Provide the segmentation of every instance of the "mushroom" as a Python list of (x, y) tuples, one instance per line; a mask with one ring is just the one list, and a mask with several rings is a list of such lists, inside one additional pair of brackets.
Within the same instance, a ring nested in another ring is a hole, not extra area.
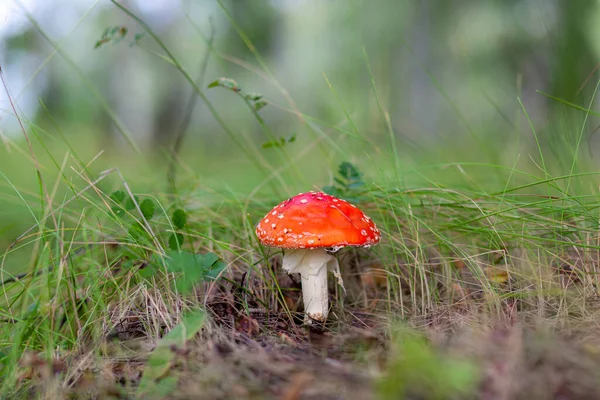
[(341, 286), (343, 286), (337, 259), (327, 251), (334, 252), (347, 246), (369, 247), (379, 242), (381, 235), (373, 221), (354, 205), (328, 194), (319, 192), (308, 192), (292, 197), (276, 206), (257, 224), (256, 233), (262, 244), (285, 249), (282, 266), (288, 273), (300, 273), (305, 313), (305, 322), (309, 324), (313, 321), (325, 322), (329, 313), (327, 275), (328, 271), (333, 272)]

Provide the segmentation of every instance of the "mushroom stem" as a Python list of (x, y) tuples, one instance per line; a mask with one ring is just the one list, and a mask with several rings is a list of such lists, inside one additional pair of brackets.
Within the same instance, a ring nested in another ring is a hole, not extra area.
[(324, 248), (316, 248), (314, 249), (308, 249), (286, 250), (281, 267), (289, 273), (300, 273), (301, 277), (303, 300), (305, 307), (305, 322), (309, 324), (313, 320), (321, 322), (325, 322), (329, 314), (327, 276), (328, 270), (332, 270), (337, 273), (340, 269), (336, 258), (326, 252)]

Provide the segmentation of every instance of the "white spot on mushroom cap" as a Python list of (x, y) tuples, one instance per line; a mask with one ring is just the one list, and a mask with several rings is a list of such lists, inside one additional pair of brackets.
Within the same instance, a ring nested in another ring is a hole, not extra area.
[(279, 219), (283, 219), (284, 218), (284, 214), (282, 213), (283, 214), (279, 214), (278, 217)]
[(265, 223), (269, 223), (269, 219), (267, 217), (264, 221)]
[(274, 230), (276, 228), (276, 224), (274, 223), (272, 223), (271, 226)]
[(277, 211), (271, 211), (273, 212), (270, 214), (275, 215), (277, 214)]
[(302, 199), (301, 198), (300, 203), (304, 204), (308, 202), (308, 200), (306, 199)]

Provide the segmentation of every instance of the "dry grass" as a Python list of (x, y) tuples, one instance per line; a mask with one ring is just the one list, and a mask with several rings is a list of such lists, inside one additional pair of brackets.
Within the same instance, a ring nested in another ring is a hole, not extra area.
[[(177, 384), (164, 398), (228, 399), (233, 398), (314, 399), (348, 399), (395, 398), (382, 388), (383, 381), (396, 379), (390, 365), (404, 356), (396, 344), (404, 336), (392, 333), (399, 324), (426, 337), (427, 345), (442, 358), (466, 360), (477, 369), (475, 389), (460, 395), (448, 394), (447, 398), (520, 399), (566, 398), (571, 399), (600, 398), (600, 342), (597, 337), (600, 306), (593, 273), (597, 269), (596, 251), (572, 245), (562, 252), (563, 245), (552, 247), (545, 243), (544, 254), (533, 259), (532, 249), (519, 246), (493, 251), (470, 250), (469, 257), (449, 256), (438, 246), (428, 244), (426, 232), (420, 232), (420, 247), (393, 256), (395, 263), (390, 265), (388, 251), (351, 250), (340, 253), (347, 293), (331, 284), (332, 318), (323, 330), (303, 328), (299, 278), (281, 273), (279, 255), (271, 256), (249, 268), (239, 249), (221, 253), (228, 261), (228, 270), (218, 282), (200, 284), (192, 296), (177, 296), (162, 283), (132, 285), (97, 316), (103, 320), (98, 331), (81, 329), (74, 348), (55, 350), (50, 362), (45, 351), (26, 350), (19, 359), (16, 397), (29, 396), (45, 398), (133, 398), (149, 356), (163, 335), (179, 322), (182, 311), (204, 305), (210, 317), (199, 334), (182, 347), (172, 346), (174, 357), (166, 374), (159, 379), (174, 378)], [(414, 382), (403, 389), (406, 398), (431, 398), (436, 374), (431, 374), (433, 381)], [(421, 373), (425, 374), (436, 365), (426, 365)]]

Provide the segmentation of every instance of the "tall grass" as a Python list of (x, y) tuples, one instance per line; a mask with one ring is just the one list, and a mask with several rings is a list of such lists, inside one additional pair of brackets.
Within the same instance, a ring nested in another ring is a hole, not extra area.
[[(380, 244), (370, 249), (347, 249), (340, 252), (347, 292), (335, 288), (330, 331), (336, 333), (365, 320), (364, 314), (382, 321), (386, 333), (398, 319), (416, 327), (439, 325), (451, 330), (462, 324), (485, 325), (493, 321), (521, 319), (569, 329), (597, 320), (599, 224), (598, 177), (592, 166), (580, 158), (586, 144), (582, 139), (591, 106), (587, 108), (573, 152), (563, 160), (547, 154), (528, 116), (531, 132), (536, 142), (527, 155), (514, 154), (514, 163), (441, 161), (433, 149), (423, 148), (417, 160), (412, 149), (404, 149), (388, 112), (378, 96), (378, 80), (364, 57), (382, 125), (386, 127), (388, 144), (382, 145), (357, 129), (353, 115), (345, 109), (335, 86), (324, 76), (346, 119), (336, 125), (303, 114), (239, 26), (234, 27), (256, 58), (259, 71), (282, 93), (289, 103), (268, 105), (295, 114), (305, 127), (304, 150), (291, 143), (269, 149), (277, 157), (272, 157), (249, 137), (232, 129), (205, 93), (153, 29), (121, 3), (112, 2), (150, 34), (164, 53), (162, 57), (181, 73), (232, 142), (241, 148), (261, 180), (251, 192), (240, 192), (235, 186), (179, 185), (175, 193), (163, 193), (164, 184), (142, 186), (101, 158), (82, 158), (64, 136), (56, 139), (15, 110), (23, 124), (22, 132), (33, 144), (21, 154), (38, 174), (37, 186), (20, 185), (0, 169), (6, 194), (0, 200), (16, 202), (30, 212), (33, 225), (8, 246), (2, 256), (0, 350), (1, 388), (3, 396), (36, 392), (59, 396), (71, 390), (97, 395), (99, 386), (86, 386), (91, 371), (104, 371), (101, 379), (109, 381), (119, 360), (138, 363), (148, 359), (148, 350), (157, 345), (184, 346), (185, 341), (204, 328), (202, 339), (208, 341), (207, 330), (228, 331), (227, 315), (248, 317), (256, 310), (287, 323), (290, 332), (301, 332), (298, 315), (302, 313), (296, 287), (283, 285), (278, 267), (281, 251), (260, 246), (254, 235), (254, 224), (283, 197), (311, 189), (339, 190), (342, 196), (353, 200), (371, 216), (384, 234)], [(176, 232), (186, 238), (180, 247), (191, 254), (215, 253), (226, 265), (217, 280), (198, 280), (193, 291), (182, 294), (177, 285), (178, 273), (169, 269), (169, 239)], [(337, 163), (351, 160), (361, 174), (361, 185), (339, 187)], [(259, 111), (249, 109), (267, 140), (278, 140)], [(122, 190), (132, 206), (116, 216), (114, 191)], [(78, 74), (80, 70), (32, 18), (36, 28)], [(172, 216), (175, 209), (186, 209), (188, 221), (184, 228), (175, 226)], [(153, 366), (166, 375), (173, 361), (167, 355)], [(150, 219), (140, 204), (149, 198), (157, 208)], [(201, 317), (186, 320), (187, 311), (207, 310), (208, 322)], [(318, 175), (305, 172), (311, 162), (328, 168)], [(151, 345), (133, 352), (131, 345), (141, 338)], [(103, 99), (101, 103), (117, 126), (120, 121)], [(479, 148), (480, 142), (473, 149), (495, 154), (503, 149)], [(213, 56), (226, 63), (228, 58), (212, 48)], [(60, 155), (53, 143), (69, 145)], [(261, 329), (275, 333), (277, 326), (265, 324)], [(95, 96), (93, 82), (80, 75)], [(447, 160), (458, 160), (462, 154), (447, 154)], [(136, 384), (121, 389), (134, 393)], [(160, 340), (178, 327), (166, 342)], [(166, 172), (146, 166), (152, 173)], [(118, 130), (129, 138), (125, 127)]]

